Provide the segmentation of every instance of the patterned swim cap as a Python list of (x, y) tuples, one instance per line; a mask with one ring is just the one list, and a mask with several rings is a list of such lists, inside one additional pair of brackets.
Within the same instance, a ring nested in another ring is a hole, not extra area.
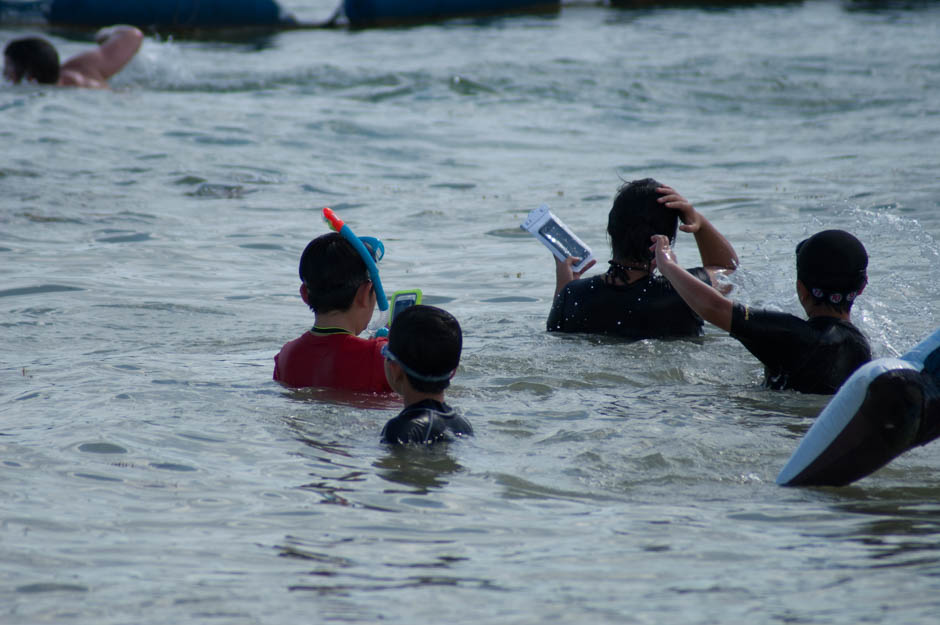
[(864, 246), (856, 237), (842, 230), (827, 230), (818, 233), (796, 245), (797, 269), (797, 277), (810, 291), (815, 298), (827, 300), (834, 304), (853, 301), (864, 288), (867, 283), (868, 256)]

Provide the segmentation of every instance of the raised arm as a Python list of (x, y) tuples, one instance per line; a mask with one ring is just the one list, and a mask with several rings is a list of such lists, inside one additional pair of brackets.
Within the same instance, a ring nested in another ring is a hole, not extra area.
[(71, 58), (62, 65), (62, 71), (78, 73), (87, 80), (103, 82), (121, 70), (133, 57), (141, 46), (143, 35), (136, 27), (124, 25), (118, 25), (100, 29), (95, 37), (99, 47)]
[(724, 296), (716, 289), (704, 283), (679, 265), (666, 237), (662, 235), (654, 235), (652, 248), (655, 252), (655, 263), (660, 272), (671, 284), (686, 303), (698, 314), (707, 321), (726, 331), (730, 331), (731, 325), (733, 302)]
[(717, 284), (716, 275), (732, 273), (737, 267), (739, 260), (734, 249), (730, 243), (710, 222), (706, 217), (694, 209), (691, 203), (669, 186), (663, 186), (657, 190), (663, 195), (658, 200), (661, 204), (670, 209), (678, 211), (682, 223), (678, 229), (694, 235), (701, 259), (702, 264), (711, 279), (713, 284)]

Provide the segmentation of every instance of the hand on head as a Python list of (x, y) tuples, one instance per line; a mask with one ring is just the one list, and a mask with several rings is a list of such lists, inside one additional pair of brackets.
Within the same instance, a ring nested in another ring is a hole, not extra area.
[(657, 201), (672, 210), (676, 210), (682, 223), (679, 227), (681, 231), (695, 234), (701, 227), (701, 221), (697, 212), (694, 208), (692, 204), (672, 188), (667, 186), (657, 187), (657, 192), (663, 195)]

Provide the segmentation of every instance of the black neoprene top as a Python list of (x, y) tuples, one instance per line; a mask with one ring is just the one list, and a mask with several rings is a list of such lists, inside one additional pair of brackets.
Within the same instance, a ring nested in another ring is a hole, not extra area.
[(765, 385), (774, 390), (791, 389), (806, 393), (833, 394), (857, 368), (872, 359), (870, 344), (861, 332), (850, 322), (830, 317), (814, 317), (807, 321), (790, 314), (747, 307), (736, 302), (732, 310), (731, 335), (738, 340), (765, 365)]
[[(555, 298), (547, 320), (547, 330), (551, 332), (578, 332), (615, 335), (633, 339), (657, 338), (701, 335), (703, 321), (681, 298), (669, 282), (661, 276), (642, 279), (626, 285), (608, 284), (603, 274), (592, 278), (571, 281)], [(712, 285), (704, 268), (692, 268), (689, 272), (707, 284)]]
[(459, 415), (449, 405), (430, 399), (426, 399), (408, 406), (398, 415), (387, 422), (382, 431), (381, 436), (382, 443), (399, 444), (419, 443), (428, 444), (440, 441), (451, 441), (459, 437), (473, 435), (473, 428), (466, 419)]

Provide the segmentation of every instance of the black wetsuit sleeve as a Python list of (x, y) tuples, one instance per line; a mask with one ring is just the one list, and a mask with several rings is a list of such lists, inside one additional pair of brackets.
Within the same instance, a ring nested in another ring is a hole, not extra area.
[(732, 309), (732, 317), (730, 335), (741, 342), (747, 349), (765, 365), (768, 385), (779, 388), (786, 385), (786, 380), (782, 379), (779, 385), (773, 381), (777, 378), (785, 378), (787, 373), (794, 371), (807, 356), (816, 341), (816, 336), (807, 322), (793, 315), (780, 312), (751, 308), (735, 302)]

